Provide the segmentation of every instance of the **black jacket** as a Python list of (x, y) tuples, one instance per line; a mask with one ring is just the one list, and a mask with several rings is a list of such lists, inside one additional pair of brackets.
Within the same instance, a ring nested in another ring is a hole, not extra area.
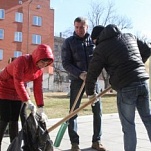
[(98, 44), (94, 52), (93, 58), (91, 63), (90, 63), (88, 72), (86, 80), (86, 93), (91, 96), (94, 92), (94, 84), (97, 78), (100, 74), (101, 72), (104, 67), (110, 76), (110, 83), (113, 89), (118, 90), (129, 85), (130, 83), (144, 79), (148, 79), (149, 77), (147, 73), (146, 72), (145, 67), (143, 61), (145, 62), (148, 58), (150, 56), (151, 50), (148, 46), (148, 45), (136, 39), (132, 34), (126, 33), (121, 33), (121, 31), (114, 25), (108, 25), (100, 34), (98, 41), (97, 39)]
[(62, 47), (62, 53), (61, 51), (62, 60), (62, 64), (64, 68), (70, 75), (70, 79), (73, 80), (79, 79), (79, 75), (84, 71), (86, 71), (88, 70), (88, 66), (90, 61), (91, 60), (93, 55), (94, 45), (91, 39), (89, 34), (87, 32), (84, 38), (82, 38), (78, 37), (74, 32), (73, 36), (70, 37), (65, 40)]

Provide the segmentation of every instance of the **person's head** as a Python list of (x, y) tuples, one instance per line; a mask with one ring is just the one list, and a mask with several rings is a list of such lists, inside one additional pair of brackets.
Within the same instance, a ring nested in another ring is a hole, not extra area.
[(96, 45), (96, 42), (100, 34), (105, 27), (101, 25), (99, 25), (95, 26), (92, 30), (91, 34), (91, 38)]
[(15, 60), (17, 58), (15, 57), (11, 57), (10, 59), (9, 57), (8, 64), (9, 64)]
[(74, 21), (74, 30), (76, 34), (77, 35), (82, 38), (84, 37), (87, 32), (88, 28), (88, 20), (85, 18), (81, 17), (77, 17)]
[(44, 44), (40, 44), (32, 53), (33, 64), (34, 63), (39, 69), (40, 67), (40, 69), (45, 67), (53, 63), (54, 59), (54, 57), (51, 49), (49, 45)]

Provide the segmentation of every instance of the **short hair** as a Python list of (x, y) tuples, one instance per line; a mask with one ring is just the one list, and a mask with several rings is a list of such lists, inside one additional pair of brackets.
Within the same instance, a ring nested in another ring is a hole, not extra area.
[(77, 22), (81, 22), (87, 25), (88, 25), (88, 21), (87, 18), (81, 17), (77, 17), (74, 21), (74, 25), (76, 21)]

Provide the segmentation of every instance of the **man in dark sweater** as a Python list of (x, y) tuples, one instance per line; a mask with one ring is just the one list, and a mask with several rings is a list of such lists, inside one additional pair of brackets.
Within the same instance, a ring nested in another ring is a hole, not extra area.
[(150, 46), (143, 42), (137, 39), (132, 34), (126, 33), (122, 33), (116, 25), (109, 25), (105, 27), (99, 26), (94, 27), (91, 36), (96, 46), (93, 57), (89, 66), (87, 75), (86, 80), (86, 92), (89, 98), (95, 97), (95, 83), (103, 68), (105, 68), (110, 77), (109, 81), (113, 89), (117, 91), (117, 103), (118, 111), (121, 122), (122, 128), (124, 135), (124, 147), (125, 151), (136, 151), (136, 145), (137, 143), (135, 127), (135, 109), (137, 109), (140, 116), (147, 130), (150, 141), (151, 141), (151, 112), (149, 104), (150, 100), (149, 91), (148, 81), (149, 77), (148, 73), (146, 71), (144, 63), (150, 57), (151, 51)]
[[(70, 89), (70, 109), (71, 109), (73, 105), (77, 95), (82, 85), (82, 84), (85, 80), (88, 68), (89, 63), (91, 60), (93, 55), (94, 45), (91, 39), (90, 34), (86, 31), (88, 30), (88, 26), (87, 19), (86, 19), (82, 17), (77, 17), (74, 21), (74, 31), (73, 35), (66, 39), (63, 45), (62, 50), (62, 63), (65, 70), (69, 73), (71, 82)], [(101, 109), (101, 101), (99, 101), (92, 105), (93, 119), (93, 129), (92, 144), (92, 148), (97, 150), (100, 151), (106, 151), (106, 149), (102, 146), (101, 141), (101, 114), (102, 116)], [(79, 136), (77, 132), (77, 116), (79, 115), (76, 115), (70, 119), (69, 122), (68, 130), (71, 143), (72, 147), (71, 146), (71, 151), (80, 151), (79, 144)], [(75, 109), (79, 108), (81, 101), (81, 99), (84, 93), (85, 89), (84, 88), (77, 103)], [(96, 83), (95, 86), (96, 88)]]

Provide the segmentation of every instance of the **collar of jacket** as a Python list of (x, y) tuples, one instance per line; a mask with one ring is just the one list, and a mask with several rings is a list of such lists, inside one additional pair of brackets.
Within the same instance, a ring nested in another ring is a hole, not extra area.
[(74, 30), (73, 36), (74, 36), (79, 39), (84, 41), (84, 40), (90, 36), (89, 32), (88, 34), (87, 32), (83, 38), (82, 36), (82, 38), (78, 36), (75, 32)]

